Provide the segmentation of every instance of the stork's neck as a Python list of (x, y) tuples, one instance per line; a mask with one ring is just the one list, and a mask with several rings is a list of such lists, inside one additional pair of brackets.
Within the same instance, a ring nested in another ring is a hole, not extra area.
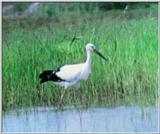
[(87, 50), (87, 57), (86, 64), (91, 65), (91, 51)]

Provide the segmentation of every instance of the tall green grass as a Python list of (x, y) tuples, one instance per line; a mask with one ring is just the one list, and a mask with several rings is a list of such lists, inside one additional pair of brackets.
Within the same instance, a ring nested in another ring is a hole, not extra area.
[[(92, 59), (93, 58), (92, 72), (89, 78), (86, 82), (82, 81), (81, 85), (85, 103), (91, 106), (109, 106), (123, 104), (150, 105), (155, 104), (157, 96), (157, 80), (158, 58), (157, 23), (157, 18), (151, 16), (139, 19), (126, 19), (124, 15), (123, 17), (112, 18), (113, 16), (100, 15), (98, 14), (91, 16), (87, 15), (71, 17), (59, 17), (57, 22), (54, 17), (49, 19), (47, 18), (30, 18), (29, 20), (25, 18), (17, 18), (16, 20), (11, 18), (3, 18), (4, 25), (3, 26), (3, 64), (2, 68), (3, 74), (3, 110), (19, 107), (23, 107), (43, 105), (57, 106), (63, 88), (53, 85), (51, 81), (40, 86), (38, 76), (43, 70), (50, 69), (55, 69), (61, 65), (66, 64), (77, 63), (84, 62), (86, 57), (85, 45), (89, 42), (94, 43), (105, 56), (110, 58), (110, 61), (106, 62), (102, 60), (93, 53)], [(64, 105), (80, 105), (79, 93), (73, 88), (69, 89), (64, 99)], [(82, 36), (82, 39), (74, 41), (71, 45), (71, 41), (76, 32), (76, 36)]]

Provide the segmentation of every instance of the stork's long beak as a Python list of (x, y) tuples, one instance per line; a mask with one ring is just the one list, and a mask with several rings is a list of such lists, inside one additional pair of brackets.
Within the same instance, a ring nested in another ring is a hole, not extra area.
[(97, 49), (94, 49), (94, 52), (102, 58), (107, 61), (107, 57), (106, 59)]

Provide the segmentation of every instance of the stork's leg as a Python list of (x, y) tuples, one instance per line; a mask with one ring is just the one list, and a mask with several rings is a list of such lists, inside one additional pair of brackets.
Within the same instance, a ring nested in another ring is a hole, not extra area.
[(82, 89), (80, 87), (78, 90), (80, 95), (81, 105), (83, 102), (83, 100), (84, 98), (82, 94)]
[(63, 100), (66, 90), (64, 89), (63, 93), (62, 93), (60, 98), (59, 105), (61, 105), (63, 101)]
[(82, 90), (80, 86), (80, 83), (77, 83), (76, 86), (77, 90), (78, 89), (80, 97), (81, 104), (83, 104), (83, 100), (84, 98), (82, 92)]

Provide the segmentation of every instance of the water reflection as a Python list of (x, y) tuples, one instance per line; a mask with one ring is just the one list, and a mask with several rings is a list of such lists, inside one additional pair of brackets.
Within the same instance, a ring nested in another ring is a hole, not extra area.
[(72, 108), (62, 111), (56, 111), (55, 109), (51, 108), (47, 108), (41, 107), (34, 109), (33, 108), (30, 112), (26, 112), (22, 111), (19, 115), (14, 111), (7, 112), (3, 114), (3, 131), (6, 132), (157, 132), (158, 130), (158, 113), (157, 109), (152, 107), (144, 108), (143, 109), (139, 107), (130, 107), (120, 106), (122, 107), (110, 108), (94, 108), (79, 110)]

